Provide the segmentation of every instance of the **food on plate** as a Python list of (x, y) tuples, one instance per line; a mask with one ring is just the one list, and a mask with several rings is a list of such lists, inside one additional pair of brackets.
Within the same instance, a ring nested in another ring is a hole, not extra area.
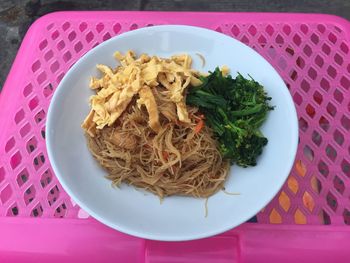
[(163, 58), (143, 54), (138, 57), (130, 50), (124, 55), (117, 51), (114, 55), (121, 65), (113, 69), (105, 65), (97, 65), (103, 76), (91, 79), (90, 87), (97, 93), (90, 98), (91, 110), (81, 126), (85, 131), (90, 151), (103, 168), (108, 172), (108, 178), (117, 186), (124, 183), (152, 192), (161, 198), (172, 195), (180, 195), (206, 198), (223, 189), (232, 162), (245, 167), (256, 164), (256, 160), (267, 141), (258, 129), (266, 118), (267, 112), (273, 108), (268, 105), (269, 100), (262, 86), (252, 79), (248, 80), (239, 75), (234, 80), (228, 74), (227, 66), (206, 76), (191, 68), (192, 58), (188, 55), (176, 55), (169, 58)]
[(246, 79), (240, 74), (235, 78), (223, 75), (227, 73), (227, 68), (222, 69), (216, 68), (214, 72), (205, 77), (201, 77), (202, 85), (188, 89), (187, 100), (187, 104), (198, 107), (200, 112), (204, 114), (206, 122), (214, 133), (220, 144), (220, 150), (224, 158), (232, 160), (231, 162), (243, 167), (254, 166), (257, 164), (257, 159), (261, 154), (268, 141), (261, 132), (260, 128), (266, 119), (269, 111), (274, 109), (269, 103), (271, 99), (264, 90), (263, 86), (253, 79)]
[(216, 141), (210, 128), (204, 125), (202, 114), (194, 107), (187, 106), (185, 102), (185, 91), (190, 85), (195, 86), (200, 84), (199, 73), (191, 69), (191, 57), (187, 55), (180, 55), (165, 59), (154, 56), (152, 57), (144, 54), (137, 58), (133, 52), (127, 52), (124, 56), (118, 52), (114, 55), (120, 62), (120, 66), (114, 69), (101, 65), (97, 66), (104, 76), (100, 79), (92, 78), (90, 85), (97, 93), (90, 98), (91, 110), (82, 125), (86, 132), (89, 148), (102, 167), (108, 171), (108, 177), (117, 186), (123, 182), (152, 192), (162, 198), (171, 195), (185, 195), (199, 197), (208, 197), (221, 189), (227, 176), (230, 165), (228, 160), (223, 160)]

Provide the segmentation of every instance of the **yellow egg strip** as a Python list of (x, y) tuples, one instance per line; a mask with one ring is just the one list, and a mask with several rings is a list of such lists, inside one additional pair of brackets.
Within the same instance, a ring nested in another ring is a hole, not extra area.
[(160, 58), (156, 56), (151, 57), (144, 53), (137, 59), (133, 51), (129, 51), (124, 55), (118, 51), (113, 55), (119, 61), (121, 66), (112, 69), (106, 65), (98, 64), (97, 67), (104, 76), (100, 79), (93, 77), (90, 82), (91, 89), (96, 90), (96, 94), (90, 97), (91, 110), (81, 126), (92, 136), (96, 135), (96, 129), (103, 129), (106, 125), (111, 126), (121, 115), (135, 96), (138, 96), (137, 103), (139, 107), (145, 106), (149, 115), (149, 126), (157, 133), (160, 128), (158, 108), (153, 94), (152, 89), (163, 87), (169, 91), (170, 99), (176, 106), (179, 121), (184, 122), (190, 122), (186, 106), (184, 95), (184, 91), (190, 84), (194, 86), (200, 85), (199, 73), (191, 69), (192, 60), (189, 55), (175, 55), (168, 59)]

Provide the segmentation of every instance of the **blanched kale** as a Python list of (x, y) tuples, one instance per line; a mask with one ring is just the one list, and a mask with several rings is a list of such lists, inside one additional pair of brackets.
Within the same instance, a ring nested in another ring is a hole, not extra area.
[(206, 123), (212, 129), (220, 144), (220, 150), (224, 158), (229, 158), (231, 162), (243, 167), (255, 166), (257, 162), (257, 158), (262, 152), (264, 147), (268, 142), (260, 130), (261, 125), (263, 124), (267, 117), (268, 112), (274, 108), (269, 105), (270, 98), (265, 91), (263, 86), (252, 78), (246, 79), (240, 73), (235, 79), (229, 75), (224, 77), (218, 67), (210, 75), (201, 78), (202, 85), (188, 89), (187, 100), (187, 104), (199, 107), (199, 110), (204, 114)]

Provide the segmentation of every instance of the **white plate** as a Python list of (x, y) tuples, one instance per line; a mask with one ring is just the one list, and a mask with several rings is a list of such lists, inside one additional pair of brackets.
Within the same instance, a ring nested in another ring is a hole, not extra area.
[[(282, 79), (268, 62), (252, 49), (234, 39), (219, 33), (205, 29), (186, 26), (155, 26), (128, 32), (104, 42), (89, 52), (76, 63), (63, 78), (52, 99), (47, 118), (47, 149), (53, 170), (67, 193), (85, 210), (92, 216), (103, 223), (119, 231), (143, 238), (158, 240), (189, 240), (207, 237), (226, 231), (244, 222), (257, 213), (276, 195), (288, 176), (296, 154), (298, 135), (297, 115), (292, 99)], [(208, 205), (209, 210), (208, 217), (204, 216), (204, 200), (186, 197), (168, 197), (160, 204), (158, 197), (136, 190), (132, 187), (122, 185), (121, 189), (112, 188), (110, 181), (104, 178), (106, 174), (94, 160), (89, 151), (80, 125), (89, 111), (88, 99), (92, 92), (88, 87), (90, 77), (99, 75), (95, 67), (98, 62), (114, 67), (118, 64), (112, 56), (115, 51), (125, 52), (131, 49), (138, 54), (145, 53), (167, 57), (174, 54), (185, 53), (192, 55), (195, 68), (204, 71), (212, 70), (217, 66), (226, 65), (230, 68), (233, 76), (238, 71), (244, 75), (250, 74), (253, 78), (263, 84), (271, 97), (276, 109), (270, 113), (262, 130), (269, 141), (256, 167), (245, 169), (233, 166), (225, 186), (228, 192), (240, 192), (240, 196), (233, 196), (220, 192), (209, 198)], [(202, 54), (206, 60), (205, 68), (201, 68), (201, 62), (196, 53)]]

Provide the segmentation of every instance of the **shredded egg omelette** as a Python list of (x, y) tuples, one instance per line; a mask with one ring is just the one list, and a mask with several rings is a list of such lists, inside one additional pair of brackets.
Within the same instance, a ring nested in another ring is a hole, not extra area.
[(134, 97), (136, 98), (137, 106), (140, 107), (144, 106), (147, 110), (149, 118), (148, 123), (152, 130), (157, 133), (160, 129), (159, 116), (158, 108), (152, 90), (162, 86), (169, 91), (171, 102), (175, 104), (178, 118), (178, 120), (185, 123), (189, 123), (190, 121), (186, 107), (184, 92), (188, 85), (196, 86), (201, 84), (199, 78), (200, 74), (191, 68), (192, 60), (190, 56), (186, 54), (182, 55), (175, 55), (170, 58), (163, 58), (143, 54), (137, 58), (133, 51), (129, 51), (124, 55), (117, 51), (114, 56), (121, 64), (114, 69), (102, 64), (97, 65), (98, 70), (103, 74), (102, 78), (98, 78), (92, 77), (90, 83), (91, 89), (95, 90), (96, 94), (90, 97), (91, 110), (82, 124), (82, 128), (91, 136), (94, 137), (98, 129), (102, 129), (106, 126), (111, 126), (120, 117)]

